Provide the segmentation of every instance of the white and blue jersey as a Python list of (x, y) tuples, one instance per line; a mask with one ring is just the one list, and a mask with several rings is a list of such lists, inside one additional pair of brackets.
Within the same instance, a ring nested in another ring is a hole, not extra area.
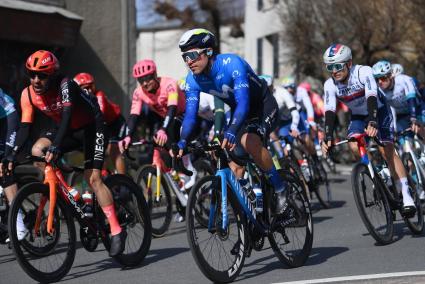
[(231, 54), (219, 54), (214, 58), (209, 75), (203, 74), (196, 75), (191, 72), (187, 75), (185, 87), (186, 99), (186, 110), (182, 126), (181, 140), (187, 140), (195, 125), (198, 112), (201, 92), (205, 92), (221, 99), (231, 108), (232, 118), (229, 127), (227, 131), (235, 135), (241, 128), (246, 119), (257, 115), (257, 110), (263, 103), (263, 97), (267, 88), (265, 81), (261, 80), (254, 72), (247, 62), (237, 55)]
[(16, 135), (16, 131), (18, 124), (18, 115), (15, 107), (14, 100), (0, 89), (0, 157), (10, 154), (14, 146)]

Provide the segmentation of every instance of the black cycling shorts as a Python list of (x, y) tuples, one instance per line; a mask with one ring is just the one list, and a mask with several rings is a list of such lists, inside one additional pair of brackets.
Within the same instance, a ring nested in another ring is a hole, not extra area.
[[(94, 122), (81, 129), (67, 132), (60, 147), (61, 152), (65, 153), (78, 150), (82, 150), (84, 153), (84, 169), (97, 169), (101, 170), (103, 167), (105, 153), (108, 143), (108, 137), (104, 125), (97, 125)], [(53, 128), (42, 133), (41, 137), (46, 138), (53, 142), (57, 132), (57, 128)]]
[(247, 120), (237, 134), (237, 145), (234, 151), (234, 154), (239, 157), (243, 157), (248, 156), (246, 152), (243, 148), (240, 142), (242, 136), (246, 133), (252, 133), (258, 135), (262, 139), (264, 147), (267, 143), (269, 135), (276, 127), (277, 118), (278, 114), (278, 106), (276, 101), (274, 97), (267, 88), (264, 95), (262, 107), (258, 107), (253, 110), (248, 116)]

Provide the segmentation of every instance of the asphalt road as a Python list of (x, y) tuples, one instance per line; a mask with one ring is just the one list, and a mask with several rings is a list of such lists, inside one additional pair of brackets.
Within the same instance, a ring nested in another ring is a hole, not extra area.
[[(314, 213), (314, 241), (311, 255), (304, 267), (290, 269), (281, 264), (274, 255), (267, 242), (263, 251), (255, 252), (245, 261), (245, 265), (237, 281), (244, 283), (277, 283), (297, 281), (296, 283), (320, 283), (325, 282), (346, 283), (349, 279), (351, 283), (425, 283), (425, 234), (421, 236), (413, 236), (401, 220), (395, 223), (395, 241), (388, 246), (379, 246), (367, 232), (358, 214), (353, 200), (349, 176), (350, 168), (340, 168), (344, 173), (332, 176), (332, 184), (334, 201), (332, 210), (321, 210), (317, 204), (313, 203)], [(73, 267), (67, 276), (63, 279), (64, 283), (203, 283), (209, 282), (200, 271), (193, 260), (187, 241), (184, 223), (172, 223), (172, 227), (165, 237), (158, 239), (153, 239), (150, 251), (142, 266), (132, 269), (124, 270), (110, 258), (102, 246), (93, 253), (86, 252), (82, 247), (78, 249)], [(0, 246), (0, 283), (29, 283), (33, 282), (23, 271), (14, 259), (13, 253), (4, 246)]]

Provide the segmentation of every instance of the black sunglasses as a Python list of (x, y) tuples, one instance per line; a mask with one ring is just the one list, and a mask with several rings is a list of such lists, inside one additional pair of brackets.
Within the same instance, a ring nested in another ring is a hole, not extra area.
[(39, 80), (44, 80), (48, 78), (49, 76), (50, 75), (45, 73), (39, 72), (30, 71), (29, 70), (28, 75), (31, 79), (35, 79), (36, 76), (37, 78), (38, 76)]
[(147, 75), (142, 77), (137, 78), (137, 80), (140, 84), (144, 84), (143, 83), (151, 80), (155, 78), (155, 75), (153, 74), (149, 74), (151, 75)]
[(191, 61), (195, 61), (199, 59), (200, 56), (204, 53), (206, 53), (207, 49), (202, 49), (200, 50), (190, 51), (182, 53), (182, 57), (183, 59), (186, 63)]

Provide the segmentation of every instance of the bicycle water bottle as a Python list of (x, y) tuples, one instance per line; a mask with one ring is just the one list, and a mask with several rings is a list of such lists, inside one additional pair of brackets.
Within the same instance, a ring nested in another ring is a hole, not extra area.
[(307, 159), (304, 158), (302, 161), (300, 166), (301, 170), (302, 173), (307, 182), (311, 181), (310, 180), (310, 174), (308, 166)]
[(257, 184), (256, 183), (253, 187), (253, 192), (255, 193), (256, 197), (256, 209), (257, 213), (262, 213), (263, 211), (263, 196), (261, 187)]
[(90, 218), (93, 217), (93, 200), (92, 195), (89, 191), (85, 191), (85, 192), (82, 196), (82, 197), (84, 204), (83, 210), (85, 215), (85, 216)]
[(7, 202), (4, 197), (4, 191), (3, 187), (0, 186), (0, 211), (4, 211), (7, 209), (7, 205), (6, 201)]

